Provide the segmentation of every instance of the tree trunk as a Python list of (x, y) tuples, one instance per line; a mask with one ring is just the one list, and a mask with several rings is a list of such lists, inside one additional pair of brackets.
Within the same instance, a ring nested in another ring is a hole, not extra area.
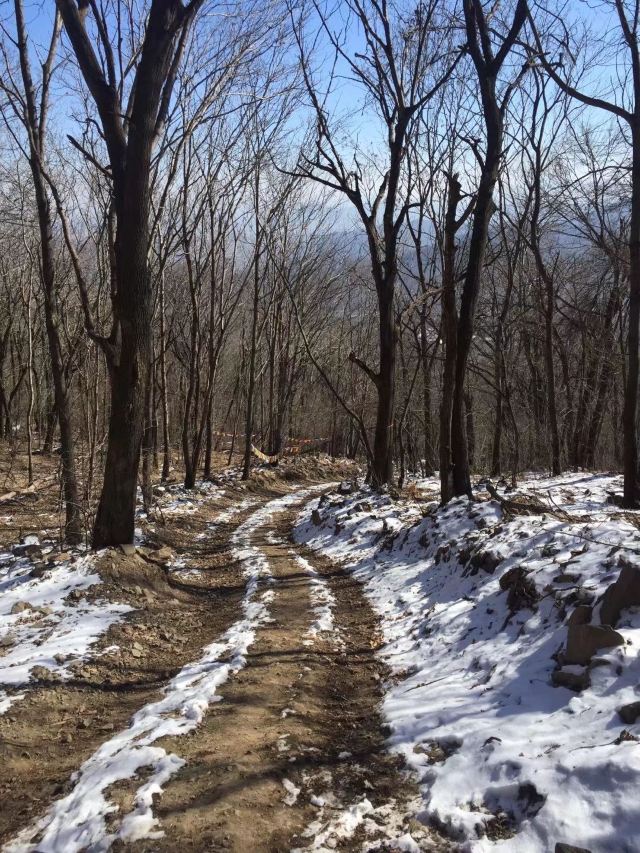
[(636, 505), (638, 497), (638, 460), (636, 426), (639, 370), (640, 294), (640, 119), (635, 118), (632, 127), (632, 191), (629, 242), (629, 298), (628, 321), (628, 363), (622, 419), (623, 429), (623, 467), (624, 479), (623, 500), (624, 506), (630, 508)]
[(458, 226), (457, 209), (461, 196), (461, 185), (456, 175), (449, 175), (444, 237), (443, 264), (442, 319), (442, 333), (444, 344), (444, 361), (442, 381), (442, 395), (440, 413), (440, 479), (442, 504), (447, 503), (454, 495), (452, 459), (452, 423), (453, 399), (457, 353), (457, 317), (455, 283), (455, 274), (456, 234)]
[(380, 365), (376, 387), (378, 400), (374, 438), (372, 474), (373, 487), (379, 488), (391, 483), (393, 479), (393, 431), (395, 376), (395, 320), (393, 310), (393, 291), (386, 288), (378, 297), (379, 314)]

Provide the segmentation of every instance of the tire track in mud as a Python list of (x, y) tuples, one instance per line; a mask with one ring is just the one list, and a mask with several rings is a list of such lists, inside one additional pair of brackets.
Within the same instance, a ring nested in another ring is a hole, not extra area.
[[(136, 850), (152, 852), (181, 850), (283, 853), (292, 849), (361, 850), (364, 841), (380, 840), (378, 849), (399, 849), (393, 843), (411, 830), (416, 849), (445, 849), (445, 845), (410, 817), (409, 803), (417, 798), (417, 787), (407, 778), (397, 758), (387, 753), (379, 710), (384, 680), (389, 674), (375, 653), (380, 643), (378, 622), (359, 584), (346, 571), (288, 540), (295, 514), (290, 512), (254, 530), (250, 545), (264, 556), (273, 579), (269, 618), (258, 629), (244, 669), (221, 688), (221, 702), (211, 706), (202, 726), (182, 743), (172, 741), (164, 747), (177, 751), (187, 762), (166, 787), (155, 810), (165, 837), (137, 843)], [(327, 605), (327, 595), (319, 603), (317, 586), (321, 583), (329, 587), (332, 631), (318, 630), (318, 603)]]
[[(244, 587), (238, 565), (230, 557), (228, 543), (231, 533), (254, 509), (246, 507), (224, 524), (217, 525), (218, 507), (203, 505), (191, 516), (174, 519), (157, 532), (164, 544), (182, 547), (189, 541), (194, 560), (201, 567), (200, 578), (169, 577), (157, 566), (146, 563), (139, 557), (126, 557), (116, 552), (107, 552), (100, 562), (105, 583), (98, 593), (119, 600), (131, 582), (140, 584), (142, 604), (121, 623), (112, 627), (97, 645), (97, 651), (72, 680), (29, 685), (23, 698), (0, 721), (0, 844), (5, 843), (57, 800), (72, 790), (71, 776), (106, 739), (123, 728), (138, 709), (157, 698), (161, 689), (183, 664), (197, 656), (201, 647), (223, 633), (237, 617)], [(207, 540), (196, 541), (193, 531), (214, 527)], [(112, 655), (99, 652), (116, 644), (120, 646), (123, 654), (116, 660)]]
[[(127, 841), (109, 837), (103, 849), (143, 851), (283, 851), (295, 849), (361, 850), (363, 842), (379, 841), (378, 849), (399, 849), (393, 843), (411, 829), (415, 849), (434, 850), (446, 847), (409, 817), (418, 790), (407, 778), (397, 758), (386, 752), (379, 707), (388, 673), (375, 653), (380, 643), (379, 624), (357, 580), (321, 556), (288, 541), (294, 515), (287, 505), (300, 498), (299, 494), (228, 513), (226, 523), (215, 531), (225, 571), (236, 579), (233, 594), (214, 595), (207, 600), (211, 624), (197, 636), (198, 649), (232, 627), (242, 604), (242, 567), (253, 566), (251, 598), (265, 604), (251, 641), (242, 651), (243, 665), (232, 669), (198, 724), (185, 736), (160, 738), (153, 745), (177, 761), (165, 779), (142, 766), (136, 779), (121, 779), (104, 791), (109, 802), (117, 807), (117, 814), (107, 817), (106, 831), (115, 837), (127, 814), (145, 818)], [(14, 848), (66, 853), (73, 849), (67, 842)], [(193, 580), (188, 564), (176, 576), (181, 591)], [(139, 693), (134, 710), (159, 697), (156, 691)], [(23, 814), (17, 816), (12, 834), (28, 822)], [(70, 791), (67, 762), (62, 793)], [(127, 729), (127, 721), (120, 716), (116, 729)], [(47, 797), (39, 798), (37, 812), (41, 814)], [(164, 789), (159, 797), (154, 782), (160, 781)], [(140, 792), (144, 790), (144, 811), (140, 810)], [(74, 769), (87, 757), (88, 745)], [(225, 663), (225, 649), (220, 650), (219, 662)], [(98, 735), (92, 748), (105, 741)]]

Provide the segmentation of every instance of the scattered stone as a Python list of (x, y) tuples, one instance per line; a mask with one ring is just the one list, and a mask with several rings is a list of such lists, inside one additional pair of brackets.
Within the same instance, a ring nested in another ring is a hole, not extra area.
[(640, 568), (634, 564), (626, 561), (624, 557), (619, 557), (619, 563), (623, 566), (617, 580), (607, 588), (602, 599), (600, 611), (600, 621), (602, 625), (616, 626), (623, 608), (640, 605)]
[(590, 623), (593, 610), (591, 606), (582, 604), (575, 607), (568, 620), (568, 625), (581, 625)]
[(312, 523), (316, 526), (320, 526), (322, 523), (322, 516), (319, 509), (315, 508), (312, 512), (311, 517)]
[(623, 743), (629, 742), (638, 743), (640, 740), (637, 736), (633, 734), (626, 729), (623, 729), (618, 736), (614, 741), (614, 745), (620, 745)]
[(623, 706), (618, 709), (618, 713), (623, 722), (629, 725), (634, 725), (640, 716), (640, 701), (636, 701)]
[(419, 744), (414, 747), (414, 751), (419, 754), (424, 754), (427, 758), (428, 763), (431, 765), (439, 763), (443, 763), (452, 755), (457, 752), (462, 744), (460, 740), (453, 738), (449, 739), (432, 740)]
[(580, 580), (581, 576), (579, 573), (564, 572), (554, 576), (553, 580), (555, 583), (568, 584), (575, 584)]
[(500, 588), (505, 591), (508, 590), (507, 604), (511, 611), (514, 612), (524, 608), (530, 608), (534, 606), (538, 600), (538, 593), (534, 583), (530, 578), (528, 573), (523, 567), (514, 567), (506, 572), (500, 579)]
[(579, 692), (587, 688), (590, 683), (589, 671), (585, 667), (571, 666), (567, 666), (554, 670), (552, 674), (552, 684), (557, 687), (562, 686), (574, 691)]
[(40, 561), (35, 563), (32, 569), (31, 568), (30, 576), (36, 578), (40, 578), (47, 574), (51, 569), (51, 564)]
[(344, 495), (352, 494), (356, 490), (357, 486), (353, 481), (348, 481), (344, 480), (339, 484), (338, 489), (339, 494)]
[(10, 612), (13, 615), (29, 611), (33, 611), (36, 609), (29, 602), (23, 601), (16, 601), (12, 606)]
[(592, 853), (587, 848), (579, 847), (565, 843), (557, 842), (554, 849), (554, 853)]
[(504, 559), (494, 551), (487, 549), (481, 549), (474, 552), (471, 557), (469, 564), (471, 568), (469, 574), (474, 575), (481, 570), (489, 574), (493, 574), (496, 569)]
[(30, 678), (36, 681), (42, 681), (46, 682), (51, 681), (61, 681), (59, 674), (43, 666), (38, 665), (31, 668), (30, 673)]
[(124, 543), (119, 546), (122, 553), (127, 556), (134, 556), (136, 552), (136, 546), (131, 543)]
[(47, 560), (49, 564), (60, 564), (71, 560), (73, 556), (70, 552), (66, 551), (55, 554), (50, 555)]
[(600, 626), (588, 624), (569, 624), (568, 629), (565, 659), (566, 663), (584, 665), (588, 664), (595, 653), (601, 649), (624, 645), (624, 637), (607, 625)]
[(10, 633), (5, 633), (0, 639), (0, 648), (7, 648), (12, 646), (15, 644), (16, 640), (15, 636)]

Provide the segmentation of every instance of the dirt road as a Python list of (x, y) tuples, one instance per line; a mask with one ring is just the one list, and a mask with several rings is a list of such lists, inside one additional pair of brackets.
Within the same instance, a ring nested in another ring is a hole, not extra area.
[[(344, 570), (294, 545), (290, 538), (293, 520), (312, 492), (296, 490), (285, 498), (266, 493), (228, 496), (223, 506), (203, 508), (156, 531), (157, 538), (180, 552), (180, 563), (169, 572), (138, 556), (138, 566), (111, 564), (107, 574), (113, 587), (126, 587), (134, 576), (145, 601), (126, 622), (111, 629), (101, 646), (121, 650), (96, 657), (73, 683), (39, 684), (1, 720), (0, 835), (5, 850), (70, 850), (217, 851), (361, 850), (365, 842), (379, 849), (440, 849), (437, 840), (409, 816), (417, 791), (385, 748), (379, 709), (384, 682), (389, 676), (375, 654), (380, 642), (377, 620), (359, 586)], [(136, 773), (129, 779), (120, 771), (136, 755)], [(143, 745), (151, 757), (146, 765), (140, 756)], [(161, 736), (142, 718), (162, 727)], [(198, 724), (184, 726), (194, 713)], [(407, 846), (407, 832), (418, 847)]]

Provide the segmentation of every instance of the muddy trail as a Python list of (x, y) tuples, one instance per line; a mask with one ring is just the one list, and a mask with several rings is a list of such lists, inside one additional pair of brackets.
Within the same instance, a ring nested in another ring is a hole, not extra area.
[[(384, 747), (384, 731), (379, 708), (388, 673), (375, 653), (381, 642), (378, 621), (357, 582), (339, 566), (294, 544), (290, 533), (301, 506), (323, 487), (259, 489), (247, 494), (232, 493), (148, 534), (151, 545), (127, 556), (108, 552), (101, 566), (103, 587), (136, 607), (126, 619), (110, 628), (90, 661), (84, 662), (70, 681), (37, 684), (0, 719), (0, 850), (43, 851), (101, 850), (178, 851), (401, 850), (406, 832), (425, 851), (447, 846), (412, 818), (418, 789)], [(180, 556), (168, 567), (163, 561), (168, 550)]]

